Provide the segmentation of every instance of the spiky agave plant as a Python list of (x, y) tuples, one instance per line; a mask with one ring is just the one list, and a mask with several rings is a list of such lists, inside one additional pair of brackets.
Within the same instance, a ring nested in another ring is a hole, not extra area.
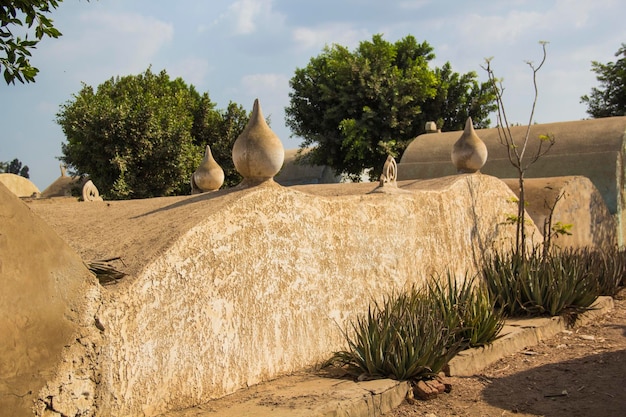
[(382, 304), (374, 303), (366, 315), (358, 317), (351, 325), (350, 330), (344, 332), (349, 349), (335, 353), (325, 364), (343, 367), (351, 374), (358, 377), (379, 378), (387, 377), (399, 380), (416, 380), (433, 376), (440, 372), (447, 363), (461, 350), (462, 346), (456, 335), (458, 328), (452, 328), (445, 320), (442, 314), (436, 314), (436, 309), (427, 292), (413, 288), (409, 292), (386, 297)]
[(455, 326), (460, 330), (456, 334), (457, 338), (462, 344), (464, 348), (487, 345), (495, 340), (503, 327), (505, 317), (502, 309), (497, 307), (495, 301), (487, 289), (485, 285), (476, 281), (476, 276), (470, 276), (466, 274), (460, 282), (448, 271), (445, 278), (431, 279), (428, 286), (430, 299), (444, 315), (444, 319), (451, 327)]
[(595, 278), (587, 269), (580, 257), (570, 255), (563, 252), (551, 252), (545, 255), (537, 248), (530, 253), (526, 259), (521, 259), (518, 254), (501, 255), (497, 253), (487, 260), (483, 268), (483, 275), (491, 294), (509, 316), (521, 316), (528, 315), (533, 316), (548, 315), (555, 316), (567, 313), (578, 313), (589, 309), (599, 294), (599, 287)]
[(620, 249), (616, 247), (609, 247), (611, 248), (595, 249), (588, 248), (563, 250), (566, 255), (580, 258), (583, 262), (587, 270), (596, 280), (599, 287), (600, 295), (610, 296), (614, 297), (618, 292), (626, 283), (626, 251)]
[(503, 254), (499, 252), (494, 252), (484, 261), (481, 273), (487, 289), (495, 303), (495, 307), (502, 311), (507, 316), (516, 316), (525, 314), (525, 310), (522, 306), (523, 302), (520, 298), (520, 276), (526, 275), (524, 270), (528, 267), (522, 259), (520, 255), (514, 252)]

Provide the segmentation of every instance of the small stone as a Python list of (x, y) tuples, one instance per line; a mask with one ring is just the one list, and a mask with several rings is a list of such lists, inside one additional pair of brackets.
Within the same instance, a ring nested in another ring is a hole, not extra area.
[(432, 387), (425, 382), (427, 381), (420, 380), (413, 389), (414, 396), (422, 400), (430, 400), (436, 398), (439, 393), (437, 389)]
[(425, 382), (430, 387), (438, 392), (438, 394), (441, 394), (445, 392), (445, 385), (441, 382), (436, 379), (431, 380)]
[(595, 336), (591, 335), (580, 335), (579, 337), (584, 340), (593, 341), (595, 340)]
[(435, 379), (436, 380), (441, 384), (444, 386), (444, 392), (446, 393), (450, 393), (452, 390), (452, 384), (448, 382), (446, 382), (445, 377), (440, 375), (436, 376)]

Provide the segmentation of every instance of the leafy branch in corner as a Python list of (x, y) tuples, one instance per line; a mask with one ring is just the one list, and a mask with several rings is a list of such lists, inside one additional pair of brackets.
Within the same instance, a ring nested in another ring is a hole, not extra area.
[[(46, 36), (52, 38), (58, 38), (63, 34), (53, 26), (53, 21), (45, 14), (50, 13), (51, 9), (56, 9), (63, 0), (16, 0), (0, 2), (0, 68), (7, 84), (15, 84), (15, 80), (22, 82), (34, 82), (39, 70), (30, 64), (31, 49), (36, 49), (37, 44)], [(17, 26), (22, 28), (25, 24), (29, 30), (34, 26), (34, 39), (28, 37), (28, 29), (24, 37), (16, 36), (13, 32)]]

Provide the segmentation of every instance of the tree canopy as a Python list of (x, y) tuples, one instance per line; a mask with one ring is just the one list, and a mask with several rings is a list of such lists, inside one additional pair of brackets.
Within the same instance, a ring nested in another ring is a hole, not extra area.
[(447, 63), (441, 68), (431, 69), (428, 63), (434, 59), (433, 49), (427, 42), (419, 43), (410, 35), (394, 43), (386, 42), (381, 35), (374, 35), (371, 41), (364, 41), (352, 52), (340, 45), (325, 47), (320, 55), (313, 57), (305, 68), (298, 68), (290, 82), (290, 104), (286, 109), (286, 120), (294, 135), (303, 138), (302, 149), (310, 147), (311, 151), (300, 158), (307, 163), (330, 166), (338, 173), (343, 173), (355, 179), (359, 178), (364, 169), (371, 168), (370, 178), (377, 178), (387, 156), (399, 157), (412, 139), (423, 132), (426, 121), (437, 121), (441, 130), (461, 130), (470, 115), (479, 127), (489, 126), (488, 114), (495, 109), (494, 96), (488, 83), (478, 84), (475, 71), (461, 75), (452, 71), (451, 65)]
[(29, 167), (25, 165), (23, 166), (22, 162), (16, 158), (9, 162), (0, 162), (0, 173), (10, 173), (14, 174), (19, 175), (25, 178), (29, 178)]
[(240, 179), (233, 166), (230, 153), (234, 142), (245, 126), (248, 115), (241, 106), (231, 102), (225, 111), (216, 110), (207, 93), (200, 94), (180, 78), (171, 80), (165, 71), (155, 74), (149, 69), (143, 74), (112, 78), (98, 86), (96, 90), (86, 85), (70, 100), (61, 106), (57, 116), (57, 121), (65, 134), (67, 142), (62, 144), (62, 155), (59, 159), (65, 163), (73, 174), (89, 176), (107, 199), (124, 199), (186, 194), (190, 193), (190, 177), (203, 157), (206, 144), (210, 145), (215, 159), (225, 171), (225, 185), (237, 184)]
[(620, 58), (615, 61), (604, 64), (596, 61), (592, 61), (592, 70), (598, 75), (596, 77), (600, 84), (599, 88), (592, 88), (590, 95), (585, 95), (581, 97), (581, 102), (587, 104), (587, 113), (594, 118), (626, 115), (626, 44), (622, 43), (615, 56)]
[[(36, 48), (39, 41), (45, 36), (57, 39), (62, 34), (54, 27), (52, 19), (46, 16), (64, 0), (1, 0), (0, 5), (0, 68), (7, 84), (14, 84), (16, 79), (21, 82), (34, 82), (39, 70), (30, 64), (31, 50)], [(14, 34), (16, 27), (23, 27), (25, 24), (27, 28), (26, 33), (23, 38)], [(34, 25), (34, 37), (29, 38), (28, 32)]]

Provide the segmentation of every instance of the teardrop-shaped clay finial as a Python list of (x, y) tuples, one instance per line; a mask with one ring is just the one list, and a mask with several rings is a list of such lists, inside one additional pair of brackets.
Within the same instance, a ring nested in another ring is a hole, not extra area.
[(451, 154), (452, 161), (456, 168), (458, 173), (473, 173), (479, 171), (484, 165), (487, 159), (488, 153), (487, 148), (483, 141), (477, 135), (473, 127), (471, 117), (467, 118), (464, 132), (454, 145)]
[(192, 174), (191, 181), (192, 194), (196, 194), (205, 192), (218, 190), (222, 185), (224, 181), (224, 171), (214, 159), (209, 145), (207, 145), (204, 158), (194, 173)]
[(273, 181), (273, 177), (279, 172), (282, 167), (284, 160), (284, 149), (282, 143), (278, 137), (267, 124), (263, 116), (258, 99), (256, 99), (253, 108), (251, 116), (244, 130), (236, 140), (233, 146), (232, 155), (235, 168), (244, 178), (243, 183), (249, 185), (255, 185), (267, 181)]

